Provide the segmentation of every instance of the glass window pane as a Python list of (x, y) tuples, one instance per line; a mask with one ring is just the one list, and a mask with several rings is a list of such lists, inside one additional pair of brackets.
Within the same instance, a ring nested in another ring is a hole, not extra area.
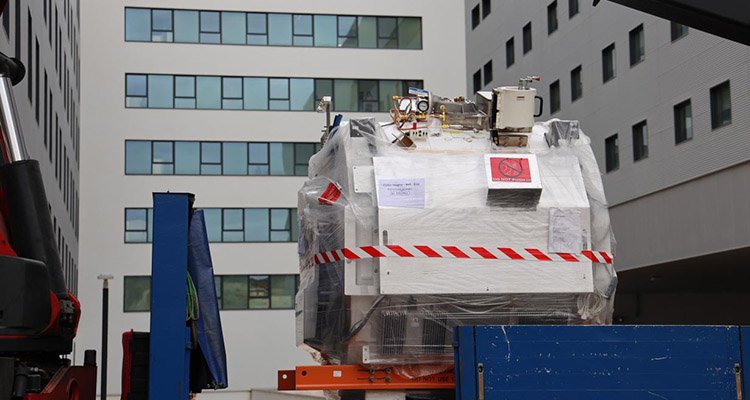
[(200, 14), (200, 43), (220, 43), (220, 12), (212, 12), (202, 11)]
[(243, 230), (243, 209), (223, 209), (223, 230)]
[(379, 36), (378, 47), (381, 48), (398, 48), (397, 23), (398, 25), (397, 18), (389, 17), (380, 17), (378, 20), (378, 38)]
[(175, 97), (195, 97), (195, 77), (189, 76), (175, 76)]
[(275, 309), (289, 309), (294, 308), (295, 287), (296, 279), (295, 275), (271, 275), (271, 306)]
[(151, 41), (151, 13), (149, 9), (126, 8), (125, 13), (125, 22), (126, 26), (125, 39), (129, 41)]
[(238, 142), (234, 143), (228, 142), (223, 144), (223, 175), (247, 175), (248, 162), (247, 157), (247, 144)]
[(250, 275), (249, 278), (249, 295), (251, 298), (258, 297), (269, 297), (269, 277), (264, 275)]
[(208, 238), (209, 242), (220, 242), (222, 238), (221, 212), (222, 210), (218, 208), (207, 208), (203, 209), (206, 228)]
[(250, 299), (249, 302), (249, 308), (252, 309), (268, 309), (269, 307), (269, 299), (267, 298), (256, 298), (254, 299)]
[(392, 96), (400, 94), (401, 90), (401, 82), (393, 80), (381, 80), (379, 83), (379, 94), (380, 100), (379, 109), (382, 111), (386, 111), (392, 109)]
[(298, 241), (299, 237), (299, 223), (298, 218), (297, 209), (293, 209), (291, 210), (292, 220), (291, 226), (292, 230), (292, 236), (291, 240), (294, 241)]
[(247, 33), (252, 34), (267, 34), (266, 17), (266, 13), (247, 13)]
[(249, 143), (249, 162), (256, 164), (268, 164), (268, 143)]
[(146, 42), (151, 41), (151, 10), (139, 8), (125, 8), (125, 40), (144, 41)]
[(364, 48), (377, 48), (377, 17), (358, 17), (359, 47)]
[(314, 153), (315, 149), (313, 143), (296, 143), (295, 146), (295, 164), (308, 164), (310, 158)]
[(271, 231), (271, 241), (274, 242), (287, 242), (291, 241), (291, 236), (289, 231)]
[(126, 218), (125, 229), (129, 231), (145, 231), (147, 228), (147, 209), (126, 209)]
[(154, 209), (151, 208), (147, 209), (147, 224), (148, 222), (147, 231), (147, 241), (150, 242), (152, 241), (153, 227), (153, 210)]
[(290, 230), (291, 227), (290, 222), (290, 213), (288, 209), (271, 209), (271, 230)]
[(325, 96), (333, 96), (333, 81), (329, 79), (315, 79), (315, 92), (316, 102), (323, 98)]
[(252, 242), (265, 242), (269, 241), (269, 210), (261, 208), (250, 208), (245, 210), (244, 217), (245, 241)]
[(150, 294), (151, 280), (149, 276), (126, 276), (124, 279), (124, 299), (123, 308), (125, 312), (131, 312), (148, 311), (150, 308)]
[(220, 143), (216, 142), (201, 142), (201, 163), (221, 163), (221, 150)]
[(170, 75), (150, 75), (148, 81), (148, 104), (149, 108), (173, 108), (173, 77)]
[(349, 16), (338, 16), (338, 47), (357, 47), (358, 43), (357, 36), (357, 18)]
[(337, 43), (337, 37), (336, 16), (326, 15), (314, 15), (314, 45), (318, 47), (336, 47)]
[(270, 78), (270, 98), (275, 99), (289, 99), (289, 80), (285, 78)]
[(152, 30), (171, 31), (172, 29), (172, 11), (168, 10), (154, 9), (152, 12)]
[(173, 149), (172, 142), (161, 142), (157, 141), (153, 143), (153, 163), (169, 163), (173, 162), (173, 156), (172, 151)]
[(242, 276), (223, 276), (222, 280), (223, 286), (222, 301), (223, 299), (223, 309), (227, 310), (236, 309), (248, 309), (248, 281), (247, 276)]
[(378, 81), (372, 80), (361, 80), (358, 82), (359, 86), (358, 96), (359, 102), (359, 111), (368, 112), (377, 112), (379, 104), (378, 89)]
[(267, 78), (244, 78), (244, 109), (249, 110), (264, 110), (268, 109), (268, 83)]
[(294, 15), (294, 35), (312, 35), (312, 15)]
[(125, 165), (126, 174), (151, 174), (151, 143), (148, 141), (126, 141), (125, 145), (126, 167)]
[(197, 108), (202, 109), (219, 109), (221, 105), (221, 80), (219, 77), (201, 76), (197, 78)]
[(294, 175), (294, 148), (292, 143), (270, 143), (270, 169), (271, 175)]
[(228, 77), (223, 77), (223, 98), (242, 98), (242, 78)]
[(290, 88), (291, 110), (306, 110), (313, 111), (315, 106), (314, 91), (314, 79), (290, 79)]
[(146, 96), (147, 90), (146, 91), (147, 83), (147, 75), (140, 75), (128, 74), (126, 77), (126, 96)]
[(406, 49), (419, 49), (422, 47), (421, 40), (421, 18), (399, 18), (398, 35), (398, 42), (399, 48)]
[(288, 46), (292, 44), (292, 18), (291, 14), (268, 14), (268, 20), (269, 34), (268, 41), (269, 45), (275, 45)]
[(174, 10), (174, 41), (184, 43), (198, 43), (199, 39), (199, 15), (197, 11)]
[(222, 43), (229, 44), (245, 44), (246, 40), (246, 25), (245, 27), (246, 19), (245, 14), (240, 12), (222, 12), (221, 15), (222, 30), (221, 31)]
[(181, 175), (196, 175), (200, 173), (200, 144), (197, 142), (175, 142), (175, 173)]
[(357, 111), (358, 103), (358, 88), (357, 81), (355, 80), (336, 79), (334, 82), (334, 97), (333, 95), (334, 109), (337, 111)]

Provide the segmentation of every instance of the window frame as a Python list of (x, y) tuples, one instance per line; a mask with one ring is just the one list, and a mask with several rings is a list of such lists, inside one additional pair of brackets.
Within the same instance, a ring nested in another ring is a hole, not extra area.
[(568, 0), (568, 16), (569, 20), (571, 19), (580, 13), (580, 5), (579, 0)]
[[(575, 102), (583, 97), (583, 92), (582, 69), (582, 64), (573, 69), (570, 73), (571, 87), (571, 102)], [(578, 79), (573, 79), (577, 74)]]
[[(617, 77), (616, 58), (616, 46), (614, 41), (602, 50), (602, 82), (606, 83), (612, 80)], [(608, 59), (608, 54), (611, 59), (610, 61), (612, 69), (611, 73), (608, 77), (607, 70), (607, 65), (605, 61)]]
[[(642, 23), (629, 31), (629, 42), (630, 64), (631, 68), (645, 61), (646, 50), (645, 47), (645, 29)], [(633, 40), (637, 38), (637, 43)]]
[(493, 80), (493, 60), (491, 59), (482, 67), (483, 83), (483, 87), (489, 85)]
[[(561, 80), (557, 79), (549, 85), (550, 99), (550, 115), (553, 115), (561, 110), (561, 94), (560, 81)], [(556, 88), (556, 97), (553, 92), (553, 88)]]
[[(675, 143), (677, 145), (693, 140), (693, 123), (691, 98), (689, 98), (678, 103), (673, 106)], [(690, 122), (689, 127), (686, 122), (689, 117)], [(689, 110), (690, 111), (689, 115), (684, 111)]]
[[(523, 55), (528, 54), (533, 48), (533, 37), (532, 24), (530, 20), (522, 29), (522, 42)], [(527, 36), (527, 31), (528, 33), (528, 39)]]
[[(150, 312), (152, 280), (150, 275), (127, 275), (123, 277), (123, 313), (131, 313), (146, 312)], [(126, 299), (128, 295), (127, 285), (129, 281), (131, 282), (134, 280), (145, 280), (147, 279), (149, 283), (148, 288), (149, 299), (148, 306), (143, 309), (128, 309)]]
[(649, 134), (647, 120), (644, 119), (632, 126), (632, 135), (633, 157), (634, 163), (647, 159), (649, 156)]
[[(732, 124), (732, 116), (731, 85), (729, 79), (710, 88), (710, 103), (711, 125), (712, 131)], [(722, 100), (719, 96), (723, 90), (727, 90), (728, 104), (728, 118), (724, 120), (723, 116), (719, 116), (718, 114), (723, 112), (720, 109), (723, 104), (718, 102)]]
[(482, 81), (482, 71), (480, 67), (472, 76), (472, 84), (473, 92), (476, 92), (481, 90), (483, 86), (481, 85)]
[(481, 6), (482, 12), (482, 20), (486, 19), (490, 14), (491, 12), (491, 0), (482, 0), (481, 2), (482, 8)]
[(506, 41), (505, 48), (506, 65), (506, 69), (509, 68), (515, 64), (515, 49), (514, 36), (511, 37), (511, 38)]
[(472, 8), (471, 13), (471, 22), (472, 30), (476, 29), (479, 25), (481, 22), (481, 17), (480, 4), (477, 4), (476, 6)]
[[(620, 134), (616, 133), (605, 138), (605, 172), (608, 173), (613, 172), (618, 170), (620, 166), (619, 159), (619, 135)], [(610, 148), (610, 143), (613, 145)], [(615, 151), (611, 151), (612, 148)]]
[[(146, 208), (130, 207), (124, 209), (123, 242), (129, 244), (134, 243), (136, 244), (151, 243), (153, 238), (153, 224), (153, 213), (152, 208)], [(146, 226), (145, 229), (128, 229), (128, 211), (144, 211), (146, 216), (145, 222)], [(146, 241), (129, 241), (127, 237), (129, 232), (142, 233), (146, 233)]]
[(689, 34), (689, 28), (687, 25), (681, 24), (670, 20), (670, 38), (672, 43), (673, 43), (685, 37)]
[(547, 31), (549, 37), (551, 35), (559, 29), (559, 22), (558, 13), (557, 0), (553, 0), (552, 2), (548, 4), (547, 9)]

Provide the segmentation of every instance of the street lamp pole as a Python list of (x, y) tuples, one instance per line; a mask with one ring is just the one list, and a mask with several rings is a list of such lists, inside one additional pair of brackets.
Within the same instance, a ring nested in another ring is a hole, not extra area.
[(108, 304), (109, 296), (109, 280), (114, 279), (113, 275), (109, 274), (100, 274), (96, 278), (103, 281), (102, 292), (102, 327), (101, 350), (101, 367), (100, 365), (101, 373), (101, 391), (100, 396), (101, 400), (106, 400), (107, 394), (107, 367), (108, 345), (108, 314), (109, 308)]

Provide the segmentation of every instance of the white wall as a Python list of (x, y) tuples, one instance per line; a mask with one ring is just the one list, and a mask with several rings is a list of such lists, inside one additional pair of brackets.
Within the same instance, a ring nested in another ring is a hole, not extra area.
[[(109, 393), (114, 395), (120, 391), (121, 333), (130, 329), (148, 331), (148, 313), (123, 313), (123, 276), (150, 274), (150, 244), (123, 244), (124, 207), (150, 207), (152, 191), (188, 191), (196, 194), (196, 207), (296, 207), (296, 192), (305, 180), (301, 177), (159, 176), (124, 176), (124, 139), (279, 141), (318, 141), (324, 116), (311, 112), (288, 112), (124, 109), (124, 73), (150, 73), (393, 79), (423, 79), (426, 87), (450, 96), (465, 92), (464, 26), (459, 22), (463, 4), (452, 0), (386, 1), (372, 2), (287, 0), (283, 2), (253, 1), (112, 1), (84, 1), (82, 13), (83, 29), (82, 145), (81, 250), (80, 283), (84, 314), (77, 342), (79, 358), (85, 348), (99, 348), (100, 328), (100, 284), (95, 275), (106, 270), (116, 275), (110, 290)], [(419, 16), (423, 17), (423, 50), (297, 48), (124, 42), (124, 6), (256, 11)], [(305, 353), (295, 348), (293, 310), (265, 310), (261, 311), (221, 311), (228, 354), (230, 393), (220, 398), (248, 399), (250, 388), (275, 388), (277, 370), (313, 362)], [(214, 244), (210, 245), (217, 274), (277, 274), (298, 272), (295, 243), (241, 244)], [(454, 53), (461, 56), (445, 58)]]

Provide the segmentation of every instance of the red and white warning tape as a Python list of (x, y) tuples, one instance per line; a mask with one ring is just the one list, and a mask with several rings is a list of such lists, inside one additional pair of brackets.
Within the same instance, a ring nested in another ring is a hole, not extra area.
[(410, 258), (438, 258), (471, 259), (513, 260), (522, 261), (554, 261), (575, 262), (590, 261), (596, 263), (612, 264), (613, 256), (607, 252), (584, 250), (580, 254), (572, 253), (549, 253), (533, 248), (516, 249), (503, 247), (449, 246), (430, 246), (416, 245), (410, 246), (387, 245), (383, 246), (366, 246), (329, 251), (314, 255), (314, 260), (317, 265), (344, 260), (352, 260), (389, 257)]

